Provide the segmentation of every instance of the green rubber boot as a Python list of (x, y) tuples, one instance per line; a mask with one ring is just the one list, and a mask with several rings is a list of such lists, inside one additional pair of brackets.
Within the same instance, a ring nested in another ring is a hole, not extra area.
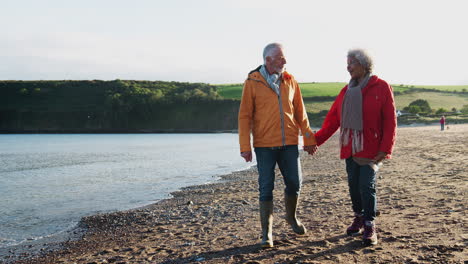
[(273, 223), (273, 201), (260, 201), (260, 213), (262, 232), (262, 236), (261, 247), (264, 248), (269, 248), (273, 247), (272, 229)]
[(290, 224), (292, 228), (295, 233), (300, 235), (304, 235), (307, 231), (305, 227), (296, 217), (296, 211), (299, 197), (295, 195), (293, 196), (289, 196), (285, 194), (285, 199), (286, 217), (286, 221)]

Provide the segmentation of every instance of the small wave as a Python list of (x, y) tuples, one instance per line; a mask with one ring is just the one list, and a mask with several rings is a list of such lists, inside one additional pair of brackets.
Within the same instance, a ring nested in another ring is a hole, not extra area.
[(17, 241), (12, 239), (0, 237), (0, 248), (2, 248), (10, 246), (15, 245), (15, 242), (17, 245)]
[[(44, 240), (51, 240), (55, 242), (60, 242), (69, 239), (69, 235), (78, 228), (78, 222), (73, 222), (66, 228), (57, 232), (51, 234), (40, 236), (16, 239), (0, 237), (0, 248), (5, 248), (17, 246), (21, 246), (41, 242)], [(79, 233), (78, 231), (74, 233)]]

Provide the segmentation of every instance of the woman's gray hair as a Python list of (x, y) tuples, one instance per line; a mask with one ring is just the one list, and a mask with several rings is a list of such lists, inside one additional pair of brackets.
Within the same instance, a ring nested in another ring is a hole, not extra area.
[(264, 49), (263, 54), (263, 58), (264, 62), (266, 62), (266, 58), (270, 56), (271, 57), (274, 52), (281, 49), (282, 51), (283, 47), (280, 43), (269, 43)]
[(366, 72), (371, 73), (373, 69), (373, 61), (368, 52), (362, 49), (353, 49), (348, 51), (348, 58), (351, 57), (356, 59), (359, 63), (361, 65), (365, 68)]

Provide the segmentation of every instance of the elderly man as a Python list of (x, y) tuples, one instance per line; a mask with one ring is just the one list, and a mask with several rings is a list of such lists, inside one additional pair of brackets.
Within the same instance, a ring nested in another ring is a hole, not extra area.
[(260, 214), (263, 238), (261, 244), (263, 248), (273, 247), (272, 229), (273, 215), (273, 194), (276, 163), (282, 174), (285, 185), (285, 197), (286, 219), (296, 234), (306, 234), (306, 228), (296, 217), (296, 210), (302, 182), (298, 145), (299, 132), (303, 132), (304, 150), (313, 155), (317, 149), (315, 137), (310, 127), (299, 86), (294, 77), (283, 70), (286, 63), (282, 45), (277, 43), (272, 43), (265, 47), (263, 53), (264, 64), (249, 73), (248, 77), (244, 84), (238, 119), (239, 138), (241, 155), (247, 162), (252, 161), (251, 132), (253, 136), (253, 144), (257, 160), (260, 208)]

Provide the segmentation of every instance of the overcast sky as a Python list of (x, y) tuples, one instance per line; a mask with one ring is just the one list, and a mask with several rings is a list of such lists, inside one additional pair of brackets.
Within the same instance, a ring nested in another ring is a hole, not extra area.
[(445, 84), (468, 85), (468, 24), (466, 16), (467, 0), (353, 0), (320, 0), (279, 1), (273, 0), (235, 0), (231, 1), (215, 0), (74, 0), (0, 0), (1, 11), (0, 22), (0, 80), (127, 79), (218, 83), (240, 83), (244, 81), (248, 72), (262, 63), (262, 51), (265, 45), (272, 42), (280, 42), (286, 47), (287, 69), (300, 82), (347, 82), (349, 78), (346, 68), (346, 53), (350, 48), (366, 48), (375, 60), (375, 73), (392, 84)]

